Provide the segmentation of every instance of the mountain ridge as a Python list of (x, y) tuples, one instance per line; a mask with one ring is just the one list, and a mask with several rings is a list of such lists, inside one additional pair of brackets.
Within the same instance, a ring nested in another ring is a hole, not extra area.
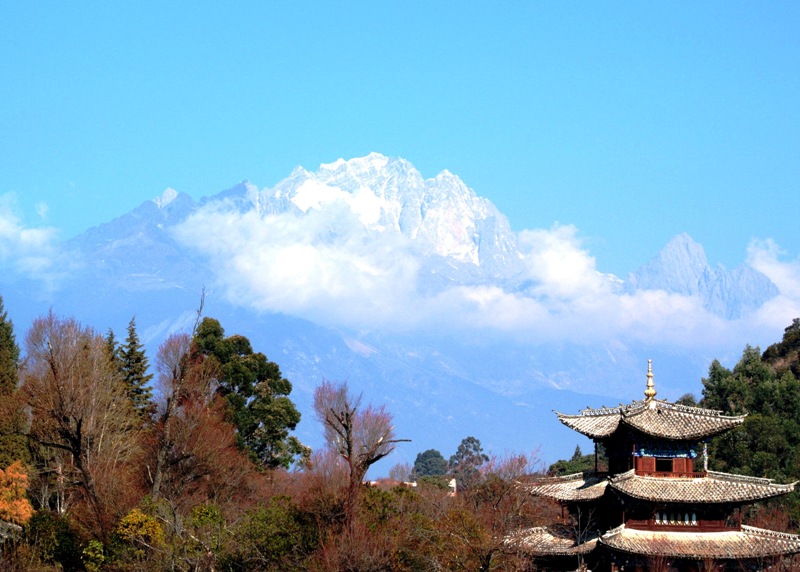
[[(101, 330), (120, 330), (135, 315), (153, 363), (158, 343), (169, 333), (191, 327), (202, 290), (206, 292), (205, 313), (220, 320), (227, 332), (247, 335), (255, 347), (277, 362), (296, 388), (293, 396), (305, 418), (299, 430), (302, 439), (314, 445), (320, 438), (310, 415), (312, 390), (323, 378), (347, 380), (370, 401), (385, 403), (395, 415), (399, 433), (414, 439), (414, 450), (397, 454), (412, 462), (415, 450), (454, 448), (465, 435), (475, 434), (493, 450), (531, 450), (540, 444), (547, 459), (574, 446), (574, 435), (551, 433), (550, 409), (572, 410), (607, 400), (639, 398), (644, 386), (643, 362), (654, 357), (658, 375), (670, 381), (669, 391), (679, 394), (694, 389), (713, 355), (663, 343), (668, 330), (636, 340), (606, 324), (637, 297), (675, 305), (678, 311), (695, 311), (689, 300), (723, 321), (751, 314), (778, 293), (774, 283), (750, 267), (730, 272), (710, 267), (700, 244), (681, 234), (625, 281), (596, 271), (565, 228), (543, 233), (562, 250), (532, 251), (530, 236), (522, 243), (503, 214), (448, 170), (426, 180), (408, 161), (372, 154), (366, 157), (327, 163), (314, 173), (299, 167), (271, 188), (261, 189), (246, 180), (200, 201), (172, 189), (126, 213), (64, 242), (62, 248), (75, 270), (48, 295), (37, 297), (33, 287), (13, 288), (12, 315), (29, 316), (46, 311), (43, 298), (58, 312), (70, 313)], [(555, 276), (567, 293), (538, 288), (551, 272), (561, 273), (568, 263), (577, 265), (576, 275)], [(585, 323), (582, 307), (602, 312), (596, 323)], [(4, 277), (3, 294), (14, 286)], [(341, 320), (361, 311), (360, 319)]]

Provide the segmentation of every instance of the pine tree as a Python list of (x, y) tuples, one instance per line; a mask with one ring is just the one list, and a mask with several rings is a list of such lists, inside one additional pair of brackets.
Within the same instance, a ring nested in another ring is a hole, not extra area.
[[(152, 391), (148, 384), (154, 375), (148, 373), (148, 360), (138, 336), (134, 317), (130, 321), (128, 327), (128, 334), (124, 344), (119, 347), (118, 352), (125, 384), (129, 397), (134, 408), (143, 419), (149, 416), (153, 408)], [(113, 348), (115, 344), (112, 332), (105, 338), (113, 356)]]
[(12, 322), (8, 318), (3, 305), (2, 297), (0, 297), (0, 469), (6, 468), (15, 461), (21, 461), (27, 464), (30, 460), (26, 436), (24, 435), (25, 419), (21, 397), (18, 391), (18, 373), (20, 351), (15, 339)]
[(105, 337), (106, 349), (109, 358), (113, 363), (117, 365), (117, 370), (121, 372), (123, 368), (120, 344), (116, 341), (116, 337), (112, 329), (110, 327)]

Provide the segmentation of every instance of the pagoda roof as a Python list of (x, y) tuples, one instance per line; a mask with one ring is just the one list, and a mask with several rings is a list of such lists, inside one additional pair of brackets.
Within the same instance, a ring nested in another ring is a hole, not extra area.
[(540, 479), (532, 483), (526, 484), (528, 491), (536, 495), (554, 499), (561, 502), (569, 502), (590, 501), (602, 497), (609, 482), (607, 478), (601, 478), (593, 474), (576, 473), (570, 475)]
[(539, 526), (520, 530), (507, 538), (506, 542), (532, 556), (568, 556), (586, 554), (594, 549), (598, 541), (598, 536), (596, 532), (585, 535), (584, 541), (579, 543), (572, 532), (565, 529), (559, 529), (552, 527)]
[(721, 411), (681, 405), (651, 398), (612, 408), (603, 407), (598, 409), (586, 408), (577, 415), (568, 415), (556, 412), (560, 421), (569, 427), (593, 439), (608, 437), (612, 435), (621, 427), (629, 427), (649, 436), (675, 440), (686, 440), (703, 438), (721, 433), (739, 425), (744, 421), (745, 416), (725, 416)]
[(708, 558), (733, 560), (781, 556), (800, 553), (800, 536), (772, 531), (743, 525), (740, 530), (732, 530), (716, 532), (687, 532), (636, 530), (622, 525), (609, 531), (600, 537), (599, 542), (616, 551), (645, 556), (660, 556), (673, 558), (700, 559)]
[(789, 493), (793, 491), (797, 482), (789, 484), (776, 484), (770, 479), (708, 471), (704, 477), (656, 477), (636, 475), (634, 469), (610, 478), (610, 486), (614, 489), (634, 498), (655, 502), (696, 503), (703, 504), (727, 502), (747, 502), (760, 500)]

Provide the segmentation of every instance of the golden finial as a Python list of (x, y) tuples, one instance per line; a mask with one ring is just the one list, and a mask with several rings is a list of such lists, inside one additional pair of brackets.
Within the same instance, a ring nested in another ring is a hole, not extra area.
[(657, 393), (655, 389), (653, 380), (652, 363), (652, 359), (648, 359), (647, 383), (647, 387), (644, 393), (647, 401), (651, 400), (655, 397)]

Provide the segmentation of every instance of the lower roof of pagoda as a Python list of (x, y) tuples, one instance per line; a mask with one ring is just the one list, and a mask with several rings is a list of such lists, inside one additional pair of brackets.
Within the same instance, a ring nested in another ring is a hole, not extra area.
[(600, 478), (593, 474), (585, 475), (581, 472), (569, 475), (542, 479), (526, 484), (528, 491), (535, 495), (550, 498), (562, 502), (575, 502), (596, 500), (603, 496), (609, 483), (607, 477)]
[(598, 541), (597, 533), (591, 533), (584, 535), (583, 541), (579, 543), (570, 531), (548, 527), (540, 526), (517, 531), (506, 539), (507, 543), (513, 545), (516, 549), (532, 556), (544, 557), (549, 556), (567, 556), (587, 554), (594, 549)]
[(790, 493), (794, 490), (797, 482), (789, 484), (776, 484), (770, 479), (708, 471), (704, 477), (689, 478), (685, 477), (656, 477), (636, 475), (634, 469), (611, 478), (610, 485), (613, 489), (633, 498), (656, 502), (700, 504), (750, 502)]
[(612, 408), (603, 407), (598, 409), (586, 408), (577, 415), (568, 415), (556, 412), (560, 421), (569, 427), (593, 439), (610, 437), (621, 427), (629, 427), (641, 433), (655, 437), (674, 440), (691, 440), (712, 436), (726, 431), (742, 423), (746, 416), (725, 416), (721, 411), (681, 405), (654, 399), (648, 399)]
[(715, 532), (684, 532), (637, 530), (622, 525), (600, 536), (599, 542), (613, 550), (638, 555), (651, 557), (655, 556), (701, 560), (706, 558), (740, 560), (781, 556), (800, 553), (800, 536), (776, 532), (743, 525), (740, 530), (734, 530)]

